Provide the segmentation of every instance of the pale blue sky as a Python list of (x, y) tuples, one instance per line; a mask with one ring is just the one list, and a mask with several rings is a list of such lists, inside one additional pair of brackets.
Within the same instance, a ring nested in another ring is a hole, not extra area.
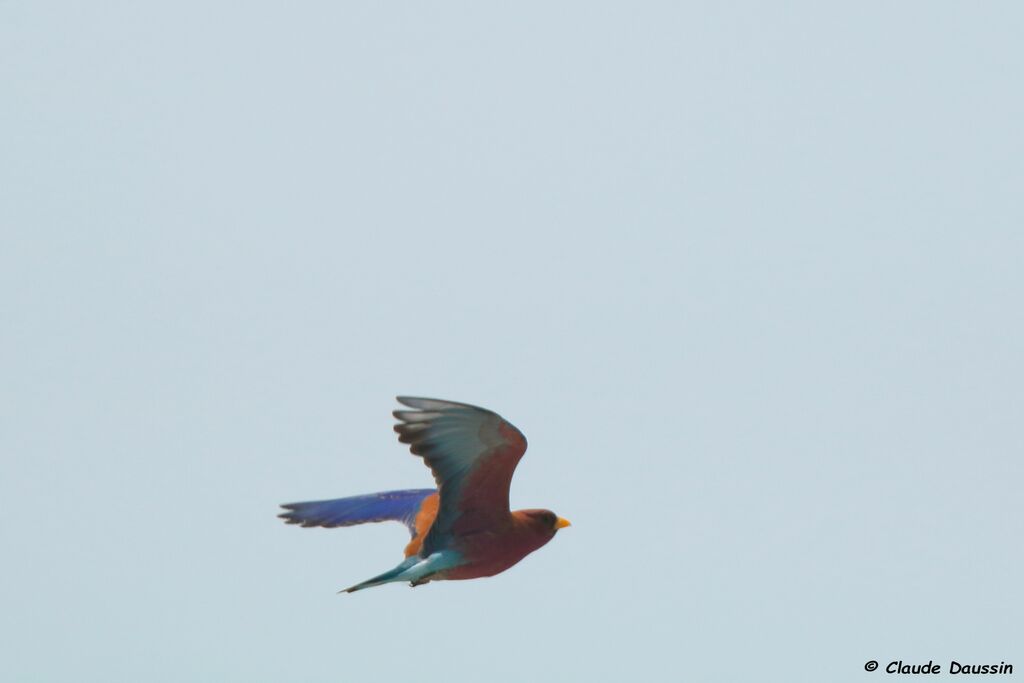
[[(867, 681), (866, 660), (1011, 661), (1024, 670), (1022, 639), (1024, 235), (1024, 11), (1018, 3), (523, 3), (5, 3), (0, 4), (0, 371), (0, 543), (0, 680), (24, 682), (337, 681)], [(511, 571), (491, 579), (333, 594), (396, 564), (407, 537), (398, 524), (335, 530), (299, 530), (276, 521), (277, 503), (429, 485), (429, 472), (393, 438), (390, 413), (397, 392), (435, 396), (490, 406), (522, 428), (532, 444), (512, 485), (513, 506), (552, 508), (575, 524)]]

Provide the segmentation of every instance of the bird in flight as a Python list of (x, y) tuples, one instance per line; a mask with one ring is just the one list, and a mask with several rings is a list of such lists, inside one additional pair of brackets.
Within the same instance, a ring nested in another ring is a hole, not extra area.
[(442, 400), (402, 396), (396, 399), (410, 410), (394, 410), (399, 441), (409, 445), (412, 453), (422, 458), (433, 474), (438, 489), (399, 490), (329, 500), (284, 504), (285, 513), (278, 515), (288, 523), (309, 527), (337, 527), (384, 521), (399, 521), (406, 525), (412, 537), (405, 549), (405, 560), (389, 571), (340, 591), (349, 593), (387, 583), (408, 581), (412, 587), (438, 580), (461, 580), (492, 576), (508, 569), (550, 541), (558, 530), (571, 524), (547, 509), (510, 510), (509, 491), (514, 469), (528, 447), (523, 433), (496, 413), (475, 406)]

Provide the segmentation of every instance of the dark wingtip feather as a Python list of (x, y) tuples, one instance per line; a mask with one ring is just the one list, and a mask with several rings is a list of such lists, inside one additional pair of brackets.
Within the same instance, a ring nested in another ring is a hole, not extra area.
[(419, 410), (426, 410), (430, 411), (457, 408), (467, 408), (479, 410), (486, 410), (469, 404), (440, 399), (423, 397), (403, 396), (396, 396), (396, 400), (403, 405)]
[(396, 400), (401, 404), (408, 407), (415, 408), (419, 407), (416, 404), (424, 399), (408, 396), (396, 396)]
[(301, 524), (301, 520), (295, 517), (298, 504), (280, 504), (280, 507), (287, 511), (280, 513), (276, 516), (285, 521), (286, 524), (294, 525)]

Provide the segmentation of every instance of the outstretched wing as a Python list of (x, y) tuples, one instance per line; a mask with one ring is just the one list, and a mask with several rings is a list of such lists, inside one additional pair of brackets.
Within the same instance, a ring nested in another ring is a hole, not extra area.
[(398, 397), (397, 401), (414, 410), (396, 410), (393, 414), (400, 422), (394, 427), (401, 442), (409, 444), (411, 452), (422, 457), (432, 472), (437, 483), (440, 497), (438, 514), (424, 542), (420, 554), (424, 556), (447, 547), (454, 538), (490, 528), (507, 520), (509, 516), (509, 489), (514, 470), (527, 448), (526, 439), (518, 429), (495, 413), (472, 405), (426, 398)]
[(280, 506), (287, 511), (278, 515), (289, 524), (298, 524), (304, 527), (341, 527), (367, 523), (393, 520), (401, 522), (407, 526), (414, 537), (417, 533), (416, 519), (425, 499), (436, 492), (432, 489), (416, 489), (385, 492), (337, 499), (284, 504)]

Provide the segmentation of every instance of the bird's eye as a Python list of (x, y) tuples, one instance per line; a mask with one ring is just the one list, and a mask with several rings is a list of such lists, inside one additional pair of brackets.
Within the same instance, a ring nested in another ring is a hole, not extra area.
[(543, 520), (548, 526), (553, 527), (555, 526), (557, 519), (556, 515), (549, 511), (544, 513)]

